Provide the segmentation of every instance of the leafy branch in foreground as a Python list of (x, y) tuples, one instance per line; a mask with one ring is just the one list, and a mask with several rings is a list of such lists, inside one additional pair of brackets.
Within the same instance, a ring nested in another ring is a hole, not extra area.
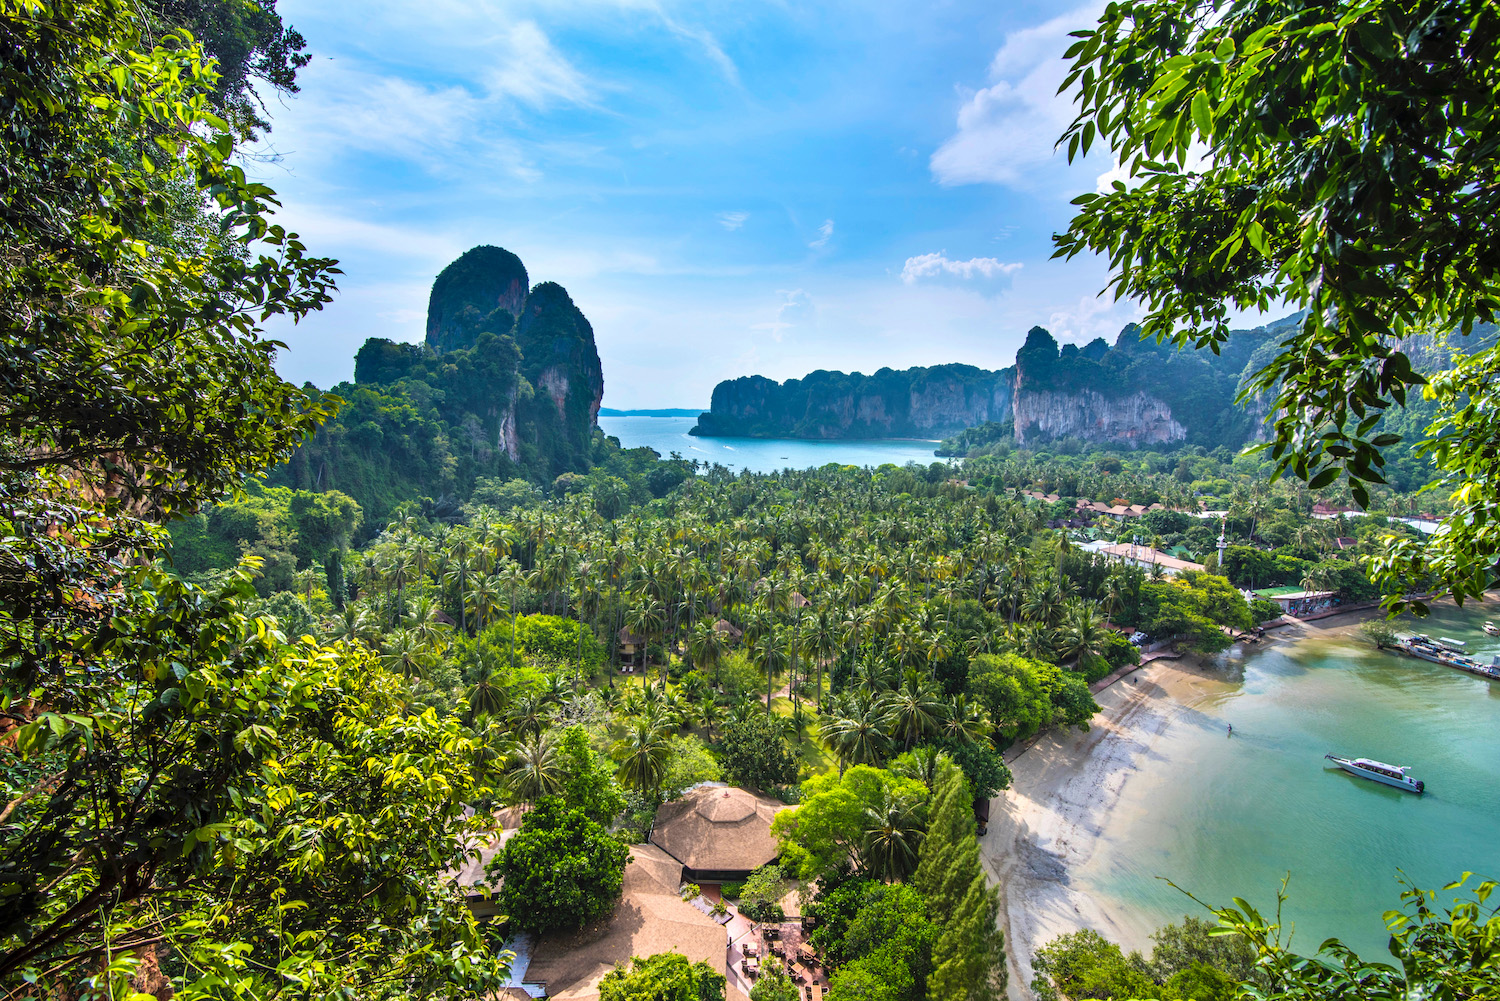
[(1089, 251), (1108, 255), (1115, 294), (1147, 304), (1143, 334), (1215, 351), (1226, 339), (1231, 312), (1289, 303), (1305, 310), (1301, 323), (1243, 389), (1242, 397), (1269, 396), (1275, 435), (1267, 447), (1279, 470), (1321, 488), (1346, 475), (1354, 500), (1365, 506), (1370, 483), (1384, 483), (1382, 451), (1400, 439), (1380, 429), (1382, 415), (1420, 388), (1439, 404), (1439, 416), (1422, 448), (1434, 459), (1441, 487), (1452, 493), (1456, 511), (1424, 546), (1407, 542), (1375, 565), (1392, 609), (1411, 585), (1432, 574), (1458, 599), (1479, 596), (1492, 581), (1500, 545), (1495, 422), (1486, 398), (1500, 369), (1500, 349), (1488, 347), (1430, 381), (1415, 369), (1402, 343), (1416, 333), (1462, 330), (1493, 322), (1500, 304), (1500, 258), (1495, 255), (1491, 222), (1500, 202), (1500, 8), (1485, 0), (1370, 0), (1311, 5), (1280, 0), (1126, 0), (1109, 4), (1094, 28), (1080, 32), (1066, 56), (1074, 62), (1065, 84), (1081, 108), (1062, 138), (1070, 159), (1106, 143), (1130, 179), (1076, 199), (1077, 216), (1055, 242), (1061, 258)]
[[(1435, 907), (1436, 893), (1408, 883), (1401, 895), (1403, 909), (1384, 912), (1383, 918), (1391, 934), (1388, 949), (1397, 964), (1366, 962), (1336, 938), (1325, 940), (1312, 958), (1291, 953), (1282, 940), (1281, 907), (1287, 898), (1285, 882), (1278, 893), (1276, 917), (1270, 921), (1245, 901), (1236, 897), (1232, 907), (1212, 909), (1221, 924), (1214, 934), (1240, 935), (1257, 950), (1254, 979), (1243, 986), (1242, 997), (1265, 1001), (1324, 1001), (1331, 998), (1364, 999), (1427, 998), (1451, 1001), (1496, 997), (1500, 990), (1500, 914), (1488, 903), (1498, 884), (1484, 879), (1446, 909)], [(1444, 891), (1464, 891), (1472, 875), (1466, 872), (1459, 880), (1444, 887)]]

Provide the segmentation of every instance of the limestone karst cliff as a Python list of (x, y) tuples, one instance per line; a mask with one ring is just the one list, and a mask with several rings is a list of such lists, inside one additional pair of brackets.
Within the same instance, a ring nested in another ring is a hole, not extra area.
[(1009, 369), (997, 372), (956, 364), (899, 371), (884, 368), (872, 374), (817, 371), (802, 379), (779, 383), (757, 375), (723, 382), (714, 389), (710, 411), (701, 415), (694, 434), (835, 439), (901, 437), (936, 438), (1009, 412), (1013, 374)]
[(303, 489), (339, 489), (357, 499), (369, 517), (380, 519), (396, 502), (416, 496), (462, 498), (480, 476), (519, 476), (547, 483), (564, 472), (587, 471), (599, 433), (595, 424), (603, 392), (603, 373), (591, 325), (562, 286), (545, 281), (527, 290), (527, 269), (513, 253), (487, 246), (471, 249), (443, 270), (434, 281), (423, 343), (369, 338), (355, 357), (355, 380), (333, 388), (345, 402), (340, 412), (271, 477), (277, 482)]
[(939, 437), (982, 424), (1003, 427), (1022, 446), (1064, 438), (1132, 447), (1178, 443), (1239, 446), (1255, 431), (1253, 413), (1233, 404), (1236, 391), (1251, 355), (1271, 336), (1263, 329), (1235, 333), (1219, 354), (1184, 352), (1140, 340), (1137, 327), (1123, 329), (1113, 346), (1098, 338), (1086, 345), (1060, 345), (1044, 328), (1032, 328), (1012, 367), (991, 371), (959, 364), (897, 371), (883, 369), (872, 376), (822, 371), (783, 383), (755, 376), (721, 382), (714, 392), (710, 411), (700, 416), (695, 435), (816, 438)]

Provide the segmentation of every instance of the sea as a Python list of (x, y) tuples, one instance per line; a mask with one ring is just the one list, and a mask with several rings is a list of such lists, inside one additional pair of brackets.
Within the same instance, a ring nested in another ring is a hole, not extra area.
[(597, 421), (606, 434), (618, 438), (624, 448), (649, 446), (665, 458), (675, 451), (684, 458), (721, 464), (735, 471), (774, 472), (786, 469), (809, 469), (830, 463), (874, 467), (888, 463), (900, 466), (910, 461), (926, 465), (939, 460), (935, 453), (938, 441), (903, 439), (838, 440), (772, 439), (729, 437), (696, 437), (687, 433), (696, 423), (695, 417), (600, 416)]
[[(1278, 886), (1288, 878), (1284, 922), (1296, 948), (1308, 955), (1326, 938), (1335, 935), (1369, 961), (1390, 960), (1382, 912), (1399, 908), (1403, 877), (1451, 902), (1440, 888), (1467, 872), (1500, 879), (1500, 684), (1394, 653), (1377, 651), (1350, 629), (1224, 656), (1212, 669), (1211, 694), (1179, 715), (1145, 753), (1140, 769), (1127, 780), (1093, 857), (1073, 874), (1075, 886), (1095, 896), (1129, 928), (1147, 929), (1203, 911), (1181, 891), (1218, 906), (1242, 896), (1265, 915), (1275, 915)], [(1475, 607), (1436, 606), (1427, 620), (1401, 620), (1398, 629), (1460, 639), (1483, 661), (1500, 652), (1500, 642), (1480, 629), (1486, 617), (1500, 622), (1500, 607), (1492, 602)], [(1427, 789), (1421, 797), (1344, 773), (1323, 758), (1327, 752), (1409, 766)]]

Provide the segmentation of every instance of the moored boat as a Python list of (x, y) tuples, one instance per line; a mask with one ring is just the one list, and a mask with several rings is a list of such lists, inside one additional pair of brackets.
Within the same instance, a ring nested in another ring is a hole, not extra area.
[(1325, 758), (1331, 760), (1342, 769), (1357, 776), (1416, 793), (1420, 795), (1424, 790), (1424, 782), (1408, 775), (1409, 767), (1392, 765), (1366, 758), (1347, 759), (1333, 754), (1326, 754)]
[(1493, 656), (1489, 664), (1482, 663), (1474, 657), (1462, 652), (1463, 642), (1446, 638), (1433, 639), (1423, 633), (1396, 640), (1395, 648), (1406, 655), (1419, 659), (1451, 667), (1492, 680), (1500, 680), (1500, 655)]
[(1485, 633), (1491, 636), (1500, 636), (1500, 627), (1489, 621), (1484, 621), (1482, 628)]

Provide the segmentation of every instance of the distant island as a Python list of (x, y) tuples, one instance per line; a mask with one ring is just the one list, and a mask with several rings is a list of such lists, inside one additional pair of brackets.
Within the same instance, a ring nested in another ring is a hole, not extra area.
[(701, 409), (697, 408), (682, 409), (678, 408), (644, 409), (618, 409), (601, 407), (598, 412), (599, 417), (696, 417), (701, 413)]
[(1033, 327), (1011, 366), (994, 371), (954, 364), (898, 371), (883, 367), (873, 375), (823, 371), (781, 383), (757, 375), (722, 382), (714, 389), (710, 410), (700, 415), (693, 435), (815, 439), (944, 438), (952, 436), (1012, 437), (1017, 445), (1031, 445), (1063, 438), (1129, 447), (1180, 443), (1208, 447), (1241, 445), (1257, 432), (1264, 408), (1235, 406), (1239, 389), (1279, 341), (1293, 317), (1253, 330), (1233, 332), (1219, 353), (1184, 351), (1140, 339), (1138, 326), (1125, 326), (1112, 346), (1100, 337), (1083, 346), (1059, 343), (1045, 328)]

